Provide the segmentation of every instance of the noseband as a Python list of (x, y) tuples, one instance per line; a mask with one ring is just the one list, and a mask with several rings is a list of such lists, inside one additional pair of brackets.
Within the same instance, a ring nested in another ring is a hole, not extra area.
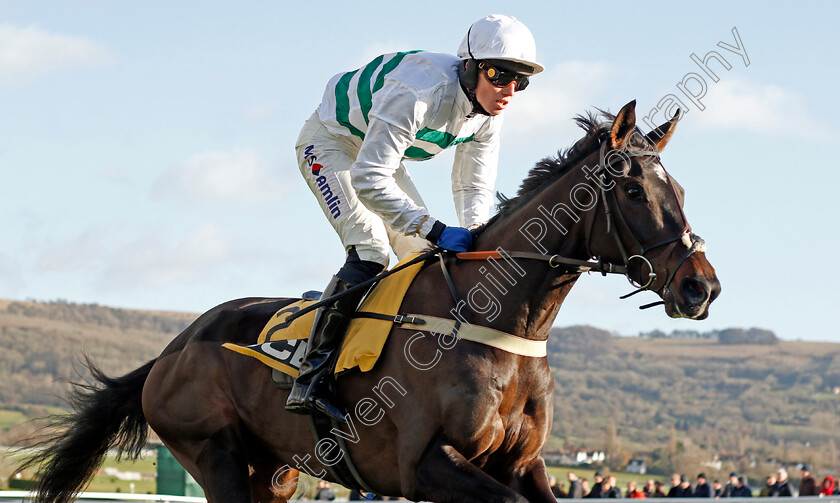
[[(625, 299), (646, 290), (661, 291), (663, 296), (671, 292), (671, 284), (678, 269), (692, 254), (705, 250), (705, 244), (702, 238), (692, 232), (681, 204), (677, 204), (684, 227), (674, 236), (646, 246), (642, 244), (628, 223), (620, 206), (614, 191), (606, 188), (612, 184), (612, 189), (616, 186), (611, 169), (601, 169), (601, 183), (598, 184), (602, 199), (608, 235), (612, 234), (623, 261), (624, 276), (637, 289), (619, 298)], [(658, 288), (653, 287), (659, 276), (647, 254), (656, 248), (676, 246), (679, 242), (686, 242), (687, 250), (668, 274), (663, 284)], [(625, 233), (631, 238), (635, 253), (629, 254), (621, 239), (615, 222), (616, 216)], [(634, 259), (640, 261), (640, 278), (637, 282), (630, 275), (631, 263)], [(587, 222), (587, 233), (586, 240), (587, 252), (592, 256), (589, 247), (594, 217)], [(662, 166), (659, 154), (643, 151), (633, 157), (653, 157), (655, 162)], [(666, 173), (666, 179), (671, 192), (679, 203), (679, 198), (671, 177)], [(622, 150), (619, 156), (622, 162), (630, 162), (632, 151)], [(663, 300), (639, 307), (641, 310), (664, 304)], [(649, 272), (645, 284), (642, 283), (645, 266)], [(604, 145), (607, 139), (603, 137), (600, 144)], [(601, 159), (609, 156), (613, 151), (609, 151)], [(605, 166), (613, 164), (604, 163)]]

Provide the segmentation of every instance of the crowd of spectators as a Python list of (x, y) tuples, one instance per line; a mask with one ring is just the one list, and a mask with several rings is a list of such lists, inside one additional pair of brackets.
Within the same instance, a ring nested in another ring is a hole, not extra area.
[[(549, 476), (549, 484), (555, 497), (560, 498), (630, 498), (634, 499), (674, 497), (709, 498), (738, 498), (755, 496), (745, 477), (732, 472), (728, 481), (724, 485), (718, 480), (714, 480), (710, 483), (704, 473), (699, 473), (694, 484), (686, 475), (674, 474), (670, 477), (670, 487), (666, 490), (662, 481), (649, 479), (640, 487), (638, 482), (634, 480), (627, 481), (627, 488), (623, 491), (618, 487), (615, 475), (603, 475), (599, 472), (595, 472), (591, 486), (586, 478), (579, 477), (571, 470), (567, 475), (568, 483), (565, 487), (553, 476)], [(756, 496), (765, 497), (790, 497), (796, 494), (800, 496), (827, 496), (840, 495), (840, 488), (836, 487), (834, 477), (827, 475), (819, 485), (811, 472), (809, 466), (803, 465), (801, 471), (802, 476), (795, 491), (785, 469), (780, 469), (775, 473), (768, 475), (764, 485)], [(336, 500), (336, 496), (329, 483), (322, 480), (318, 484), (315, 500), (326, 501)], [(363, 495), (357, 491), (351, 491), (349, 501), (379, 500), (388, 499), (379, 496)]]
[[(699, 473), (694, 484), (686, 475), (675, 474), (670, 477), (670, 487), (665, 491), (663, 481), (648, 479), (640, 489), (637, 481), (632, 480), (628, 481), (626, 490), (622, 491), (617, 487), (615, 475), (604, 476), (599, 472), (595, 473), (591, 487), (587, 479), (578, 477), (574, 472), (568, 472), (568, 485), (564, 488), (553, 475), (548, 481), (556, 498), (655, 498), (659, 497), (680, 498), (684, 497), (699, 498), (738, 498), (754, 496), (753, 491), (745, 477), (732, 472), (728, 481), (724, 485), (718, 480), (709, 481), (704, 473)], [(794, 489), (785, 469), (780, 469), (776, 472), (767, 476), (765, 484), (757, 495), (763, 497), (820, 496), (840, 495), (840, 488), (836, 487), (834, 477), (827, 475), (819, 485), (808, 465), (802, 465), (800, 483)]]

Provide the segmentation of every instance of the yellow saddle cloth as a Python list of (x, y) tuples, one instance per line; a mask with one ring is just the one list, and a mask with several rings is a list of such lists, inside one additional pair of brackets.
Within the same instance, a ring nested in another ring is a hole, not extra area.
[[(299, 367), (306, 353), (307, 341), (315, 316), (314, 310), (290, 322), (286, 321), (288, 317), (316, 301), (299, 300), (278, 311), (261, 331), (256, 344), (248, 346), (226, 343), (222, 347), (257, 359), (267, 365), (293, 377), (297, 377)], [(350, 323), (334, 371), (337, 375), (357, 367), (364, 372), (373, 369), (393, 325), (393, 321), (365, 318), (354, 318)], [(392, 317), (397, 315), (406, 291), (422, 267), (422, 262), (408, 267), (380, 281), (360, 306), (359, 311), (378, 313)], [(398, 266), (416, 257), (412, 255), (403, 260)]]

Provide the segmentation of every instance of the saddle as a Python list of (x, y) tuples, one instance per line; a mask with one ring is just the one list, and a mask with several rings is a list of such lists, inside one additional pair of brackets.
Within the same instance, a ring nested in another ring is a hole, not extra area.
[[(366, 372), (374, 368), (393, 326), (409, 330), (432, 332), (439, 335), (477, 342), (515, 354), (533, 357), (544, 357), (546, 353), (546, 341), (531, 341), (489, 328), (423, 314), (407, 314), (399, 312), (405, 294), (424, 264), (418, 262), (382, 279), (365, 298), (349, 324), (335, 363), (334, 373), (336, 377), (355, 369)], [(301, 316), (292, 316), (315, 303), (318, 292), (306, 292), (305, 297), (282, 308), (272, 317), (260, 333), (256, 344), (245, 346), (229, 343), (222, 345), (227, 349), (255, 358), (275, 370), (272, 374), (276, 376), (275, 382), (286, 383), (276, 372), (295, 378), (306, 353), (308, 338), (314, 320), (315, 310), (310, 311)], [(417, 257), (409, 256), (393, 268), (397, 268)]]
[[(371, 370), (378, 359), (394, 323), (405, 324), (422, 321), (413, 316), (399, 315), (399, 309), (406, 292), (424, 263), (417, 263), (385, 278), (377, 284), (362, 302), (359, 309), (349, 324), (336, 360), (334, 371), (336, 376), (357, 368), (364, 372)], [(245, 346), (229, 343), (222, 344), (225, 348), (257, 359), (277, 372), (296, 378), (307, 349), (307, 341), (315, 316), (315, 310), (288, 321), (292, 315), (313, 304), (320, 298), (319, 292), (309, 291), (303, 297), (279, 310), (269, 321), (259, 335), (256, 344)], [(275, 382), (286, 382), (273, 372)], [(413, 256), (405, 259), (401, 264), (412, 260)]]

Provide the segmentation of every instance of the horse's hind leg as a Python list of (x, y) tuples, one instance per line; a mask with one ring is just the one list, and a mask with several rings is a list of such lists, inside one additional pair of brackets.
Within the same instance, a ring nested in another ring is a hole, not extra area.
[(160, 372), (151, 374), (146, 387), (156, 392), (144, 394), (144, 412), (150, 425), (165, 443), (176, 458), (203, 488), (209, 503), (251, 503), (252, 499), (249, 472), (247, 449), (235, 409), (223, 391), (189, 379), (169, 370), (162, 365)]
[(206, 439), (191, 439), (173, 444), (173, 452), (179, 460), (185, 456), (195, 461), (182, 463), (201, 485), (209, 503), (252, 503), (251, 481), (247, 457), (244, 451), (244, 442), (235, 425), (229, 425), (221, 429)]
[(441, 439), (436, 439), (426, 450), (416, 467), (413, 481), (409, 483), (410, 493), (406, 496), (415, 501), (433, 501), (437, 503), (528, 503), (527, 499), (499, 482), (472, 464), (452, 446)]

